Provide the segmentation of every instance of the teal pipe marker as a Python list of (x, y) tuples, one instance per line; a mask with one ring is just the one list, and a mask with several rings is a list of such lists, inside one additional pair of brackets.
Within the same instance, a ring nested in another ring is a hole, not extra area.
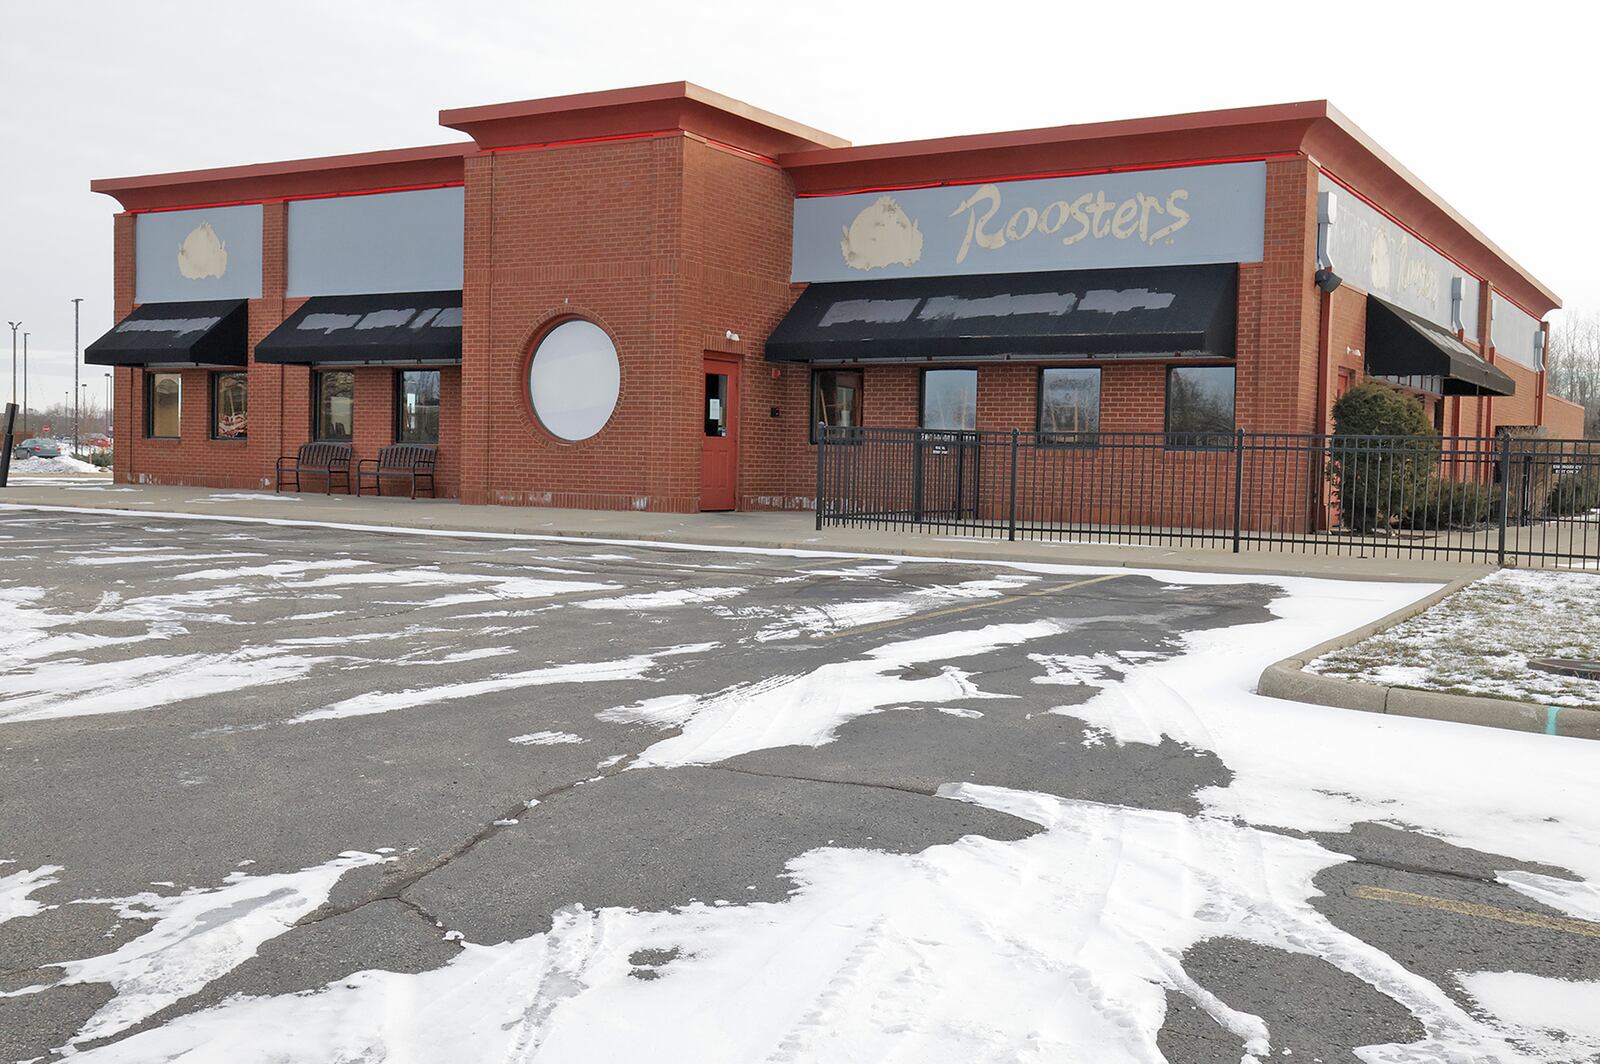
[(1559, 707), (1553, 706), (1547, 706), (1547, 712), (1545, 730), (1545, 734), (1550, 735), (1557, 735), (1557, 722), (1559, 711)]

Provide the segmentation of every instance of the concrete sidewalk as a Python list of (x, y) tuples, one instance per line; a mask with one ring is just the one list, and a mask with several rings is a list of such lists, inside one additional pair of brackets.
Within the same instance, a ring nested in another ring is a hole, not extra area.
[(17, 478), (0, 493), (0, 503), (358, 525), (382, 529), (514, 534), (671, 542), (760, 549), (799, 549), (962, 559), (1163, 569), (1204, 572), (1448, 582), (1492, 572), (1491, 567), (1445, 561), (1351, 557), (1249, 548), (1236, 555), (1225, 546), (1174, 547), (1153, 545), (1019, 541), (842, 528), (815, 529), (812, 512), (770, 511), (689, 514), (463, 505), (454, 501), (303, 493), (275, 496), (269, 491), (142, 485), (111, 485), (102, 478)]

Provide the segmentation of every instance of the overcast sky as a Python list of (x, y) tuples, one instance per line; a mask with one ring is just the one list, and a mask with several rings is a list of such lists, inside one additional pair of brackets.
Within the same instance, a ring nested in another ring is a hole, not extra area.
[[(1514, 4), (1132, 2), (834, 2), (563, 0), (204, 3), (185, 0), (5, 2), (0, 57), (0, 321), (20, 319), (31, 336), (31, 399), (37, 408), (71, 390), (72, 296), (83, 296), (82, 343), (111, 327), (111, 199), (87, 191), (92, 179), (460, 140), (436, 124), (439, 109), (687, 79), (861, 144), (1326, 97), (1577, 310), (1600, 308), (1600, 274), (1589, 261), (1588, 184), (1600, 170), (1595, 123), (1595, 18), (1584, 3), (1527, 0)], [(0, 348), (0, 393), (11, 394)], [(83, 376), (99, 390), (98, 367)]]

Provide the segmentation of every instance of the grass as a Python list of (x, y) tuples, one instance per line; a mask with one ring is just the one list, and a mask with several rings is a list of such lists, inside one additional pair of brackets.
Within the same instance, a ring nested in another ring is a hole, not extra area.
[(1529, 659), (1548, 658), (1600, 660), (1600, 576), (1582, 573), (1504, 570), (1476, 582), (1405, 622), (1356, 644), (1312, 661), (1307, 669), (1325, 675), (1382, 685), (1511, 699), (1538, 704), (1600, 709), (1600, 681), (1543, 672), (1529, 667)]

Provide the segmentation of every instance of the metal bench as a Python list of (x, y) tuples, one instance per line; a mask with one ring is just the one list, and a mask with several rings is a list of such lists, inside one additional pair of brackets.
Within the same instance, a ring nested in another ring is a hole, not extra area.
[(344, 443), (313, 442), (300, 445), (296, 455), (280, 457), (276, 464), (276, 492), (282, 492), (287, 477), (293, 477), (292, 491), (301, 491), (301, 474), (323, 476), (326, 481), (326, 492), (331, 495), (336, 478), (342, 477), (346, 494), (351, 490), (350, 472), (352, 452), (351, 445)]
[(360, 460), (357, 467), (356, 494), (360, 495), (363, 481), (370, 478), (377, 495), (382, 495), (381, 485), (384, 478), (407, 478), (410, 482), (410, 497), (416, 499), (420, 481), (426, 480), (429, 497), (436, 497), (434, 478), (436, 445), (411, 443), (390, 445), (381, 448), (377, 458)]

